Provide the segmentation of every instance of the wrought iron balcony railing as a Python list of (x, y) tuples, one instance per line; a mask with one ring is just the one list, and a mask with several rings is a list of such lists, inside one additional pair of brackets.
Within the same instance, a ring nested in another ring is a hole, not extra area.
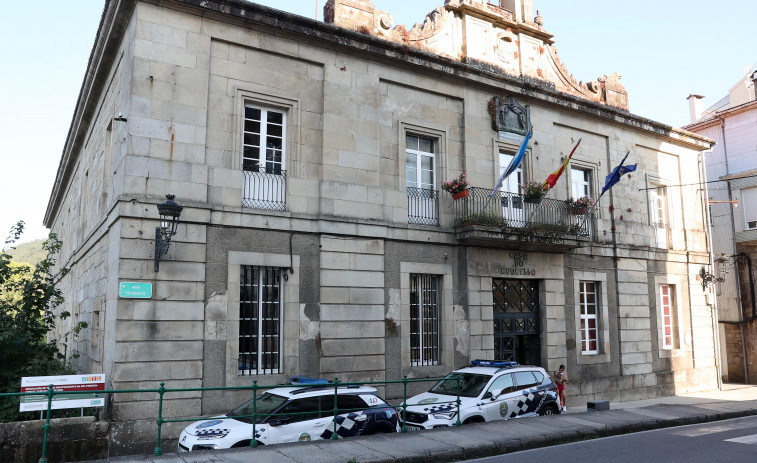
[(438, 203), (438, 192), (435, 190), (410, 187), (407, 187), (408, 203), (408, 223), (439, 226)]
[(544, 198), (535, 201), (518, 194), (499, 192), (490, 197), (491, 189), (472, 187), (468, 197), (454, 201), (455, 219), (455, 226), (477, 225), (518, 230), (529, 232), (540, 232), (582, 236), (587, 237), (591, 235), (593, 214), (590, 210), (573, 208), (563, 200)]
[(287, 179), (285, 170), (277, 169), (272, 169), (271, 172), (266, 172), (266, 168), (256, 167), (252, 170), (243, 170), (242, 207), (283, 211), (286, 210), (286, 187)]

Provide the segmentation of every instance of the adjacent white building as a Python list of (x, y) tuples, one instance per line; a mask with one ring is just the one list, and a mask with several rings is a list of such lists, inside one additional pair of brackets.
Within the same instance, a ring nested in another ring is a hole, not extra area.
[(743, 77), (729, 89), (728, 94), (707, 109), (703, 109), (701, 95), (689, 95), (692, 123), (684, 128), (715, 140), (716, 144), (705, 156), (708, 185), (714, 261), (714, 267), (710, 273), (716, 277), (717, 299), (719, 311), (723, 375), (728, 381), (755, 384), (757, 380), (757, 302), (755, 298), (757, 247), (757, 99), (755, 95), (755, 81), (757, 77), (757, 65), (746, 68)]

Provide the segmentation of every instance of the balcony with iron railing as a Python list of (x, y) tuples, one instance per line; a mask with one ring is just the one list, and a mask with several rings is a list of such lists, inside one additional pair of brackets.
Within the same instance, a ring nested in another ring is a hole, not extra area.
[(286, 211), (286, 196), (287, 178), (286, 171), (276, 168), (269, 169), (268, 171), (263, 167), (254, 166), (249, 169), (243, 170), (242, 203), (243, 207), (250, 208), (282, 211)]
[(438, 193), (436, 190), (411, 187), (406, 188), (408, 199), (408, 223), (435, 226), (439, 226), (438, 201)]
[(502, 247), (561, 251), (582, 246), (593, 239), (594, 215), (590, 209), (573, 207), (564, 200), (548, 198), (531, 199), (519, 194), (503, 192), (496, 192), (490, 197), (491, 189), (472, 187), (467, 197), (454, 201), (454, 223), (457, 241), (466, 244)]

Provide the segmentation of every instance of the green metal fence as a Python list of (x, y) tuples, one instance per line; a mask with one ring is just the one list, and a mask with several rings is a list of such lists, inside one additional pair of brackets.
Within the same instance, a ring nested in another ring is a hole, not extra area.
[[(173, 389), (165, 387), (165, 383), (161, 381), (159, 389), (102, 390), (97, 392), (103, 394), (136, 393), (154, 393), (158, 394), (157, 438), (154, 453), (155, 457), (162, 455), (161, 439), (162, 427), (165, 423), (180, 422), (188, 422), (211, 418), (220, 419), (234, 419), (222, 417), (196, 417), (176, 419), (163, 419), (163, 401), (166, 394), (181, 392), (221, 391), (248, 390), (252, 392), (253, 410), (251, 415), (236, 416), (233, 418), (251, 418), (253, 427), (250, 446), (254, 448), (258, 443), (255, 438), (257, 421), (258, 416), (268, 417), (294, 415), (285, 413), (257, 415), (257, 392), (278, 388), (293, 387), (292, 384), (265, 386), (258, 386), (256, 379), (251, 386), (202, 388), (181, 388)], [(460, 426), (460, 394), (461, 376), (438, 378), (408, 379), (406, 374), (401, 381), (341, 382), (335, 377), (332, 383), (298, 384), (293, 386), (300, 388), (315, 388), (334, 387), (334, 395), (333, 421), (334, 428), (331, 439), (338, 440), (336, 416), (340, 414), (360, 409), (338, 409), (338, 392), (340, 387), (353, 386), (384, 386), (392, 384), (402, 384), (403, 388), (402, 403), (393, 405), (387, 402), (391, 407), (402, 410), (402, 423), (401, 432), (407, 432), (406, 420), (407, 406), (420, 405), (416, 403), (407, 403), (407, 387), (409, 383), (426, 382), (437, 382), (443, 380), (455, 380), (457, 385), (457, 393), (454, 401), (438, 402), (436, 404), (455, 403), (457, 415), (456, 426)], [(41, 457), (38, 463), (48, 463), (47, 454), (48, 438), (51, 420), (52, 403), (55, 395), (68, 394), (92, 394), (92, 391), (55, 391), (52, 383), (44, 394), (38, 392), (16, 393), (0, 393), (0, 397), (15, 397), (35, 395), (46, 395), (47, 399), (46, 420), (42, 427), (44, 432)]]

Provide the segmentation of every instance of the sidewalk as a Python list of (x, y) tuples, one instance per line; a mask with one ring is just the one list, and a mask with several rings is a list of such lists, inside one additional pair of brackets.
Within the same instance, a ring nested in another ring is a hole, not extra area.
[(723, 390), (622, 403), (612, 403), (610, 410), (589, 412), (583, 407), (572, 407), (558, 416), (526, 418), (399, 434), (385, 434), (333, 441), (317, 441), (309, 443), (296, 443), (257, 448), (171, 454), (160, 457), (144, 456), (112, 458), (111, 462), (219, 463), (263, 462), (268, 463), (342, 463), (449, 462), (512, 452), (590, 438), (621, 434), (653, 429), (728, 419), (757, 414), (757, 386), (725, 384)]

